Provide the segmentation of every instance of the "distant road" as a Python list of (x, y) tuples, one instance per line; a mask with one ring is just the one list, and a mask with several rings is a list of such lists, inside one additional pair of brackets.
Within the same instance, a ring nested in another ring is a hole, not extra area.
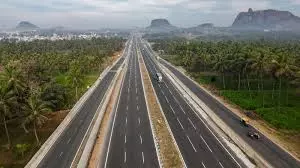
[(179, 148), (187, 167), (201, 167), (206, 168), (217, 167), (221, 168), (226, 167), (230, 168), (239, 167), (244, 167), (244, 165), (229, 151), (222, 146), (216, 138), (214, 132), (210, 130), (208, 126), (200, 119), (189, 105), (171, 83), (166, 76), (162, 73), (163, 77), (163, 82), (159, 83), (155, 80), (154, 76), (156, 72), (161, 72), (160, 68), (157, 66), (153, 60), (153, 56), (144, 45), (140, 42), (143, 57), (147, 68), (150, 74), (152, 82), (160, 103), (165, 114), (169, 124)]
[(105, 167), (110, 168), (128, 167), (129, 168), (154, 168), (159, 167), (159, 164), (152, 133), (143, 89), (140, 69), (137, 56), (137, 52), (135, 47), (136, 43), (134, 38), (132, 47), (130, 50), (128, 69), (125, 78), (121, 87), (121, 94), (119, 98), (112, 127), (112, 131), (108, 148), (108, 152), (105, 164)]
[[(106, 74), (90, 97), (86, 101), (83, 105), (80, 110), (65, 130), (56, 141), (49, 151), (40, 163), (38, 167), (45, 168), (66, 168), (70, 167), (78, 149), (83, 139), (85, 134), (88, 130), (88, 128), (94, 116), (96, 111), (104, 97), (105, 94), (111, 84), (112, 80), (116, 74), (115, 70), (117, 70), (120, 66), (124, 60), (124, 56), (123, 56), (107, 74)], [(127, 51), (125, 50), (125, 56)]]

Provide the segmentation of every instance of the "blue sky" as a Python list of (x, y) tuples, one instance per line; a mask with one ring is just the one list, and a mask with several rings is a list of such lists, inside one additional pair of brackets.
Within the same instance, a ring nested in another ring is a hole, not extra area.
[(29, 21), (41, 27), (46, 27), (61, 26), (77, 28), (131, 28), (136, 26), (141, 27), (147, 26), (153, 18), (167, 18), (174, 25), (182, 27), (188, 27), (197, 25), (208, 22), (213, 23), (218, 26), (227, 26), (231, 25), (236, 15), (241, 11), (247, 11), (250, 6), (253, 10), (270, 9), (287, 10), (300, 17), (300, 0), (210, 0), (123, 0), (37, 0), (0, 0), (0, 27), (14, 27), (20, 21), (24, 20)]

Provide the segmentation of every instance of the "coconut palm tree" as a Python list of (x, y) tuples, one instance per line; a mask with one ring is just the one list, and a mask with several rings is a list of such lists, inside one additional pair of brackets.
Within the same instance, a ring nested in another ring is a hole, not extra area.
[(258, 90), (261, 90), (262, 96), (262, 105), (264, 109), (264, 86), (263, 77), (270, 63), (269, 59), (270, 57), (268, 50), (265, 50), (261, 48), (261, 49), (256, 50), (253, 54), (254, 54), (254, 59), (250, 61), (252, 62), (251, 68), (255, 71), (258, 76), (259, 80), (260, 79), (258, 83)]
[(0, 74), (0, 79), (7, 82), (7, 85), (9, 90), (13, 90), (17, 95), (19, 95), (23, 92), (25, 87), (21, 80), (21, 73), (19, 71), (12, 67), (5, 67), (4, 71)]
[(16, 102), (16, 98), (14, 92), (8, 89), (8, 87), (4, 84), (2, 83), (0, 86), (0, 111), (2, 120), (5, 130), (5, 131), (7, 138), (8, 143), (7, 145), (8, 149), (10, 149), (11, 143), (10, 137), (7, 125), (6, 118), (10, 116), (11, 116), (11, 108)]
[(26, 132), (27, 132), (26, 125), (31, 124), (33, 125), (34, 134), (38, 145), (40, 145), (40, 141), (37, 132), (37, 127), (39, 127), (43, 125), (48, 118), (47, 117), (43, 115), (43, 113), (51, 111), (47, 102), (41, 100), (39, 94), (40, 93), (34, 93), (32, 92), (23, 108), (25, 116), (24, 120), (22, 124), (22, 125)]
[[(273, 68), (271, 68), (275, 70), (275, 78), (276, 76), (279, 80), (279, 92), (278, 107), (280, 112), (281, 100), (282, 82), (283, 77), (284, 78), (286, 79), (292, 77), (296, 77), (296, 73), (298, 69), (299, 71), (299, 67), (293, 65), (294, 61), (294, 59), (287, 54), (285, 53), (280, 53), (282, 54), (278, 54), (277, 58), (273, 59), (272, 59), (271, 63)], [(288, 95), (286, 95), (286, 103), (288, 103)]]
[(221, 73), (222, 75), (222, 79), (223, 89), (227, 88), (226, 87), (225, 80), (225, 73), (228, 68), (228, 61), (226, 59), (225, 55), (217, 55), (219, 54), (215, 55), (213, 65), (214, 65), (213, 69)]

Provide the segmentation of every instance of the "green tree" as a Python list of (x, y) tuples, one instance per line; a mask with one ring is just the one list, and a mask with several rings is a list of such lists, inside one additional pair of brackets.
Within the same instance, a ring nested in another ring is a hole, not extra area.
[[(292, 77), (296, 77), (296, 73), (299, 68), (293, 64), (295, 60), (287, 54), (285, 53), (281, 53), (277, 55), (277, 58), (272, 59), (271, 64), (272, 62), (273, 69), (275, 69), (275, 78), (276, 76), (279, 80), (279, 95), (278, 104), (279, 110), (280, 112), (281, 100), (282, 82), (283, 77), (284, 78), (287, 79)], [(287, 103), (288, 103), (288, 94), (286, 96)], [(288, 90), (286, 90), (286, 93), (289, 93), (288, 92)], [(288, 89), (288, 87), (285, 88)], [(288, 86), (288, 81), (287, 84)]]
[(83, 77), (82, 72), (83, 74), (83, 69), (80, 65), (80, 62), (77, 60), (75, 60), (70, 63), (70, 66), (68, 74), (69, 80), (74, 88), (75, 88), (75, 92), (76, 100), (78, 100), (78, 87), (83, 83), (82, 79)]
[(37, 132), (37, 127), (39, 127), (43, 125), (48, 118), (45, 116), (44, 115), (45, 112), (47, 112), (51, 111), (47, 102), (41, 100), (39, 91), (36, 93), (32, 92), (23, 108), (25, 116), (24, 120), (22, 124), (23, 127), (26, 132), (28, 132), (26, 128), (26, 125), (31, 124), (33, 125), (34, 134), (38, 145), (40, 145), (40, 141)]
[(268, 50), (265, 50), (260, 48), (253, 52), (254, 56), (254, 58), (252, 61), (252, 63), (251, 68), (255, 71), (257, 75), (259, 80), (258, 85), (258, 90), (260, 90), (262, 94), (262, 105), (264, 109), (264, 103), (265, 105), (264, 98), (264, 83), (263, 78), (266, 71), (267, 73), (267, 68), (269, 67), (270, 63), (270, 57)]
[(14, 93), (12, 92), (14, 91), (9, 90), (7, 86), (6, 85), (2, 83), (0, 86), (0, 108), (1, 116), (5, 131), (7, 139), (8, 144), (7, 145), (7, 146), (9, 150), (11, 146), (11, 142), (9, 132), (8, 130), (6, 118), (10, 117), (12, 115), (11, 112), (11, 108), (16, 102), (16, 98)]

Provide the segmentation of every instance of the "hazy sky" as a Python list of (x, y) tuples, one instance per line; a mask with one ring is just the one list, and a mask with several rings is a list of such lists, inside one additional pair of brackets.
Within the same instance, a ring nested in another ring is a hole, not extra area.
[(79, 28), (131, 28), (136, 26), (141, 27), (147, 26), (153, 18), (167, 18), (173, 24), (177, 26), (184, 27), (194, 26), (202, 23), (209, 22), (219, 26), (227, 26), (231, 25), (236, 15), (241, 11), (247, 11), (250, 6), (253, 10), (264, 9), (271, 9), (288, 10), (296, 15), (300, 16), (300, 0), (214, 0), (210, 1), (206, 0), (0, 0), (0, 27), (15, 27), (18, 22), (22, 20), (29, 21), (41, 27), (46, 27), (61, 26)]

